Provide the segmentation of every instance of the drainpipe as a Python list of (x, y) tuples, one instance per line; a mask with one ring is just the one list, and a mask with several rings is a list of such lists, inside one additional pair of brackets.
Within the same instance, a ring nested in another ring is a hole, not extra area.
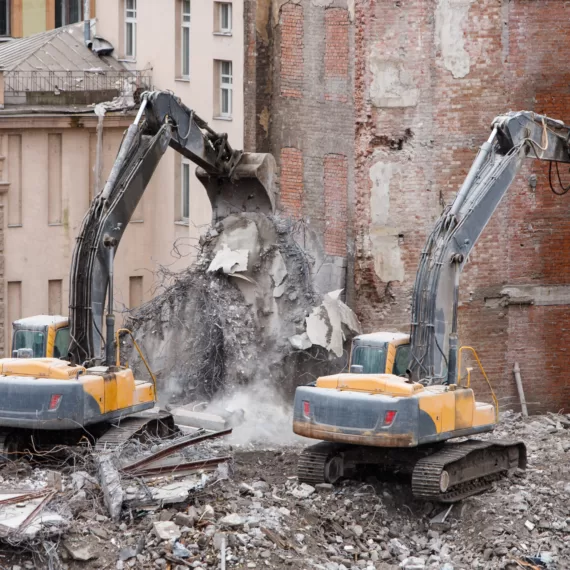
[(85, 45), (89, 47), (91, 43), (90, 17), (90, 0), (84, 0), (84, 39)]

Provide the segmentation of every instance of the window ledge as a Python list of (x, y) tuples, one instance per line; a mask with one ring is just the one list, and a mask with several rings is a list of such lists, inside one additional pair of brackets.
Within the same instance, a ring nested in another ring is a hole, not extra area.
[(233, 121), (233, 117), (229, 116), (214, 116), (213, 119), (216, 120), (229, 121)]
[(19, 228), (23, 227), (23, 224), (8, 224), (7, 228)]
[(217, 31), (219, 32), (213, 32), (214, 37), (215, 36), (228, 37), (232, 37), (233, 33), (234, 32), (221, 32)]
[(177, 225), (180, 226), (189, 227), (189, 221), (179, 220), (178, 220), (174, 222), (176, 226)]
[(142, 219), (136, 219), (134, 220), (130, 220), (129, 223), (133, 223), (138, 224), (138, 223), (142, 223), (145, 221)]
[(179, 77), (175, 77), (175, 81), (179, 82), (183, 82), (190, 83), (190, 77), (185, 77), (181, 76)]
[(136, 63), (137, 61), (136, 59), (124, 58), (120, 58), (116, 61), (123, 63)]
[(61, 222), (48, 222), (48, 226), (51, 227), (58, 227), (63, 226), (63, 223)]

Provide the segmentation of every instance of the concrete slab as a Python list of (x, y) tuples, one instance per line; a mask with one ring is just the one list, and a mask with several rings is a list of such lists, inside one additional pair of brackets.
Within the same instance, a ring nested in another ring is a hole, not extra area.
[(172, 410), (171, 412), (174, 418), (174, 422), (180, 425), (207, 429), (217, 431), (223, 430), (227, 428), (227, 422), (223, 417), (209, 413), (193, 411), (183, 407), (179, 407)]

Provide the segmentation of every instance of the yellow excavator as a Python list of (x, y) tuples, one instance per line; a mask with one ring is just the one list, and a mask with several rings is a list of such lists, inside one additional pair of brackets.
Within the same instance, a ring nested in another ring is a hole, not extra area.
[(523, 442), (470, 439), (456, 443), (448, 440), (493, 431), (498, 421), (498, 403), (491, 389), (493, 404), (478, 402), (470, 385), (471, 368), (462, 377), (462, 357), (479, 366), (484, 378), (489, 381), (473, 347), (459, 347), (457, 324), (459, 277), (472, 249), (519, 170), (525, 157), (548, 161), (550, 187), (554, 193), (563, 194), (567, 189), (557, 190), (555, 182), (561, 186), (558, 163), (570, 163), (570, 128), (561, 122), (530, 112), (516, 112), (494, 118), (491, 136), (482, 146), (453, 203), (445, 209), (430, 235), (422, 252), (412, 295), (411, 334), (379, 332), (355, 337), (351, 351), (349, 372), (320, 378), (314, 384), (296, 388), (293, 430), (299, 435), (324, 441), (305, 449), (299, 458), (298, 477), (301, 482), (312, 484), (324, 482), (333, 483), (356, 474), (366, 468), (392, 470), (411, 475), (412, 491), (416, 498), (433, 501), (454, 502), (484, 490), (510, 470), (526, 467), (526, 448)]
[(12, 357), (0, 361), (0, 460), (15, 457), (20, 453), (64, 444), (73, 445), (86, 438), (99, 447), (114, 448), (145, 430), (165, 436), (175, 427), (170, 413), (144, 413), (155, 405), (157, 384), (149, 368), (150, 380), (137, 380), (130, 369), (121, 365), (113, 308), (113, 262), (118, 245), (158, 163), (169, 146), (198, 165), (197, 174), (204, 185), (211, 201), (214, 221), (234, 212), (255, 211), (271, 214), (274, 210), (273, 178), (276, 164), (271, 155), (246, 153), (232, 149), (225, 134), (216, 133), (197, 114), (170, 92), (144, 92), (136, 119), (126, 132), (105, 186), (93, 201), (82, 223), (73, 254), (70, 278), (70, 317), (40, 316), (22, 319), (14, 323)]

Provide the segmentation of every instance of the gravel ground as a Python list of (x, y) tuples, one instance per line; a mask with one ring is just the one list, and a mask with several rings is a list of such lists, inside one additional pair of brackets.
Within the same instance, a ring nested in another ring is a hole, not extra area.
[[(408, 479), (368, 477), (365, 481), (347, 481), (335, 487), (314, 488), (298, 484), (295, 475), (299, 445), (274, 449), (252, 444), (234, 449), (235, 464), (232, 478), (211, 479), (204, 489), (192, 494), (186, 502), (156, 510), (124, 509), (121, 521), (111, 522), (106, 515), (98, 485), (84, 480), (81, 494), (70, 483), (69, 471), (64, 477), (64, 485), (71, 490), (62, 494), (60, 508), (71, 510), (74, 518), (62, 536), (15, 547), (0, 544), (0, 570), (32, 569), (147, 569), (221, 568), (220, 552), (225, 543), (226, 568), (281, 568), (338, 570), (363, 568), (381, 570), (392, 568), (453, 570), (464, 569), (570, 568), (570, 418), (561, 414), (524, 418), (507, 412), (492, 437), (524, 440), (528, 450), (529, 468), (495, 484), (492, 490), (454, 505), (443, 524), (431, 523), (432, 517), (447, 508), (443, 505), (417, 502), (412, 499)], [(0, 471), (3, 486), (45, 479), (45, 469), (15, 471), (12, 465)], [(158, 535), (176, 537), (162, 539)]]

